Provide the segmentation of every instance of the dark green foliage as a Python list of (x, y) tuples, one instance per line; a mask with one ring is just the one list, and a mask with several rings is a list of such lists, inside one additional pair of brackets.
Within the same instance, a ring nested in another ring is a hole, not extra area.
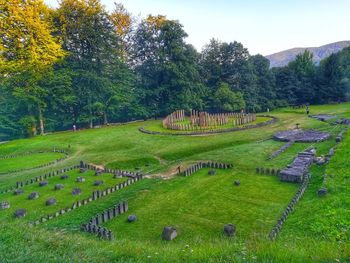
[(149, 16), (138, 23), (128, 24), (128, 37), (119, 34), (124, 28), (118, 28), (115, 18), (106, 11), (99, 1), (63, 0), (57, 10), (52, 10), (50, 19), (44, 23), (52, 23), (52, 35), (61, 40), (61, 47), (65, 52), (65, 56), (44, 71), (37, 72), (34, 68), (26, 67), (18, 74), (0, 74), (0, 140), (30, 136), (47, 131), (72, 129), (73, 125), (83, 128), (117, 122), (163, 116), (177, 109), (184, 109), (188, 111), (192, 109), (216, 112), (245, 110), (249, 112), (262, 112), (291, 104), (314, 104), (344, 101), (350, 93), (350, 47), (333, 55), (321, 62), (319, 66), (314, 65), (311, 53), (306, 51), (285, 67), (270, 69), (269, 60), (260, 55), (251, 56), (241, 43), (235, 41), (227, 43), (212, 39), (200, 54), (185, 41), (187, 35), (179, 21), (168, 20), (165, 16)]
[(204, 105), (202, 98), (204, 93), (205, 88), (201, 82), (198, 67), (198, 54), (192, 46), (185, 43), (184, 38), (188, 36), (184, 31), (181, 24), (175, 21), (166, 20), (156, 23), (152, 23), (153, 19), (160, 19), (163, 17), (150, 17), (146, 20), (142, 21), (137, 29), (135, 36), (134, 50), (136, 59), (136, 73), (139, 80), (137, 85), (143, 90), (142, 104), (147, 108), (147, 115), (152, 116), (164, 115), (177, 109), (182, 109), (189, 110), (193, 108), (198, 109), (202, 109)]
[(229, 112), (238, 111), (245, 108), (245, 102), (243, 98), (243, 96), (241, 92), (234, 92), (230, 89), (229, 85), (225, 83), (221, 83), (218, 89), (214, 94), (214, 105), (215, 109), (219, 112)]

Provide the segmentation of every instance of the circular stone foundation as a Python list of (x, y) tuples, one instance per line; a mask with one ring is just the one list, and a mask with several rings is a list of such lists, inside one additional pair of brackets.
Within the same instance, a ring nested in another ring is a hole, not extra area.
[(330, 138), (330, 134), (325, 132), (321, 132), (316, 130), (311, 130), (293, 129), (295, 130), (290, 130), (278, 132), (273, 135), (274, 139), (287, 142), (289, 141), (302, 142), (318, 142), (326, 140)]

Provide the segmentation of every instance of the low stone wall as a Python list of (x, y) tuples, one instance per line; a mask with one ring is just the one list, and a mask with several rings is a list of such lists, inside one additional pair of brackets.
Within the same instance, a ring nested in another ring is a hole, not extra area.
[(67, 152), (64, 150), (59, 150), (55, 149), (52, 151), (34, 151), (18, 154), (8, 155), (0, 157), (0, 160), (15, 158), (20, 157), (33, 155), (33, 154), (54, 152), (55, 153), (63, 153), (64, 155), (64, 157), (57, 159), (54, 161), (48, 163), (33, 167), (29, 168), (15, 170), (11, 170), (6, 172), (0, 172), (0, 175), (6, 174), (15, 173), (32, 170), (47, 167), (53, 165), (64, 160), (69, 156)]
[(112, 240), (116, 237), (115, 236), (111, 231), (103, 227), (99, 226), (99, 225), (108, 221), (128, 211), (128, 203), (126, 202), (121, 202), (121, 203), (114, 206), (114, 207), (110, 208), (103, 212), (91, 218), (89, 222), (81, 226), (82, 231), (90, 233), (95, 234), (100, 237), (108, 240)]
[(228, 169), (233, 167), (233, 165), (232, 164), (228, 164), (215, 162), (200, 162), (191, 166), (185, 170), (179, 173), (180, 174), (187, 177), (188, 176), (189, 176), (203, 168), (207, 168), (222, 169)]
[(279, 149), (271, 154), (271, 156), (267, 159), (270, 160), (271, 160), (287, 150), (289, 148), (295, 143), (294, 141), (290, 141), (285, 144)]
[(256, 116), (258, 117), (266, 117), (271, 118), (271, 120), (264, 122), (252, 125), (248, 125), (241, 127), (236, 127), (227, 129), (207, 130), (190, 131), (186, 132), (178, 132), (174, 133), (168, 132), (160, 132), (147, 130), (143, 127), (140, 127), (139, 130), (140, 132), (153, 135), (167, 135), (172, 136), (187, 135), (185, 136), (191, 135), (189, 136), (196, 135), (206, 135), (215, 134), (226, 133), (230, 132), (239, 131), (256, 128), (263, 127), (277, 122), (278, 120), (277, 118), (272, 116), (266, 115)]
[(287, 166), (287, 167), (280, 171), (280, 177), (281, 181), (294, 182), (299, 183), (303, 182), (305, 176), (308, 174), (310, 166), (312, 165), (315, 159), (316, 151), (315, 147), (310, 147), (304, 151), (299, 153), (298, 154), (291, 164)]
[(309, 182), (309, 175), (306, 175), (304, 179), (298, 190), (290, 202), (275, 226), (273, 228), (269, 234), (269, 238), (272, 240), (275, 240), (281, 230), (283, 225), (287, 219), (289, 215), (294, 209), (296, 205), (302, 197), (308, 186)]
[(256, 169), (256, 173), (263, 175), (279, 176), (280, 174), (280, 169), (272, 168), (267, 168), (259, 167), (257, 168)]
[(336, 143), (338, 143), (342, 141), (343, 139), (343, 137), (347, 130), (347, 128), (345, 128), (337, 135), (336, 139)]
[(125, 170), (117, 170), (113, 169), (105, 168), (102, 170), (98, 167), (94, 165), (88, 164), (81, 161), (79, 167), (81, 168), (85, 168), (91, 170), (97, 171), (101, 171), (106, 173), (110, 173), (118, 176), (125, 177), (129, 177), (134, 178), (143, 174), (140, 173), (127, 171)]

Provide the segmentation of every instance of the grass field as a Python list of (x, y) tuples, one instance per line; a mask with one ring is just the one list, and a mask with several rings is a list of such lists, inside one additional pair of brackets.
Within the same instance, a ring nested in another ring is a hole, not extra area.
[(55, 152), (46, 152), (44, 153), (34, 153), (29, 155), (14, 157), (15, 158), (0, 159), (0, 173), (4, 173), (8, 172), (12, 170), (22, 170), (29, 169), (37, 167), (41, 165), (47, 164), (56, 160), (64, 157), (64, 154)]
[[(65, 132), (27, 139), (13, 141), (0, 146), (0, 155), (17, 154), (40, 149), (70, 148), (70, 156), (61, 162), (49, 167), (0, 176), (0, 190), (14, 185), (17, 180), (24, 180), (83, 161), (116, 169), (126, 169), (132, 171), (142, 171), (147, 174), (147, 178), (41, 225), (30, 228), (28, 222), (75, 202), (70, 190), (76, 186), (82, 188), (82, 195), (76, 198), (83, 199), (95, 189), (102, 189), (123, 179), (115, 179), (108, 173), (98, 177), (89, 172), (83, 175), (88, 180), (81, 184), (74, 182), (79, 172), (71, 170), (69, 180), (62, 182), (59, 177), (50, 178), (48, 186), (40, 187), (36, 184), (24, 186), (24, 195), (0, 194), (0, 201), (9, 201), (12, 208), (0, 212), (0, 262), (346, 262), (350, 261), (350, 165), (349, 160), (350, 139), (349, 132), (337, 147), (335, 155), (327, 166), (312, 166), (311, 171), (312, 176), (308, 190), (284, 225), (276, 241), (270, 241), (267, 236), (298, 188), (298, 184), (280, 182), (277, 177), (255, 174), (255, 167), (283, 168), (293, 160), (296, 154), (312, 144), (297, 143), (273, 160), (267, 161), (268, 156), (284, 144), (270, 139), (273, 132), (293, 128), (298, 122), (303, 129), (313, 128), (332, 133), (330, 140), (316, 144), (318, 156), (326, 154), (335, 144), (335, 137), (343, 128), (307, 117), (302, 109), (281, 109), (268, 113), (279, 119), (277, 123), (256, 129), (206, 136), (169, 136), (144, 134), (138, 131), (139, 127), (160, 127), (160, 121), (152, 121), (73, 132)], [(80, 225), (87, 222), (91, 217), (122, 201), (127, 199), (130, 207), (128, 212), (104, 224), (115, 233), (116, 241), (105, 241), (80, 231)], [(184, 167), (195, 162), (208, 160), (234, 164), (233, 169), (217, 170), (216, 176), (209, 176), (206, 168), (188, 177), (176, 176), (171, 178), (167, 175), (178, 166)], [(326, 113), (350, 116), (350, 103), (312, 107), (311, 114)], [(160, 235), (165, 225), (177, 226), (179, 236), (171, 242), (163, 241)], [(233, 238), (227, 238), (222, 234), (223, 224), (232, 223), (237, 226), (237, 235)], [(25, 208), (29, 212), (25, 218), (15, 219), (12, 215), (15, 208)], [(45, 200), (49, 197), (55, 197), (59, 203), (51, 207), (45, 207)], [(326, 186), (329, 192), (327, 196), (319, 198), (316, 191), (322, 186)], [(39, 191), (42, 195), (36, 200), (27, 200), (30, 191)], [(129, 214), (137, 214), (138, 220), (131, 224), (125, 221)], [(28, 159), (28, 168), (37, 166), (38, 158)], [(66, 187), (59, 192), (52, 189), (56, 183), (63, 183)], [(24, 162), (14, 162), (8, 169), (18, 170)], [(104, 186), (93, 186), (93, 180), (105, 180)], [(241, 180), (240, 187), (234, 186), (234, 180)]]

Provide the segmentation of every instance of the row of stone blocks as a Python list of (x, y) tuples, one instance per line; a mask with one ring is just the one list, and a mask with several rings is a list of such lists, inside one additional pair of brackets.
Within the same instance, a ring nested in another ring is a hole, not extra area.
[(80, 168), (83, 168), (96, 171), (97, 172), (103, 172), (112, 174), (123, 177), (128, 177), (135, 178), (138, 176), (142, 175), (141, 173), (133, 172), (122, 170), (113, 170), (115, 169), (106, 168), (102, 170), (98, 167), (90, 164), (87, 164), (82, 161), (80, 163)]
[(199, 170), (203, 168), (209, 168), (224, 169), (228, 169), (233, 167), (233, 165), (231, 164), (222, 163), (214, 162), (200, 162), (196, 164), (192, 166), (191, 166), (182, 173), (186, 177), (191, 175)]
[(98, 235), (100, 237), (109, 240), (113, 240), (114, 238), (114, 234), (109, 230), (103, 227), (99, 226), (99, 225), (108, 221), (128, 211), (128, 203), (124, 201), (117, 205), (101, 213), (90, 219), (90, 220), (87, 224), (83, 224), (81, 227), (82, 231)]
[(309, 183), (309, 175), (304, 177), (304, 179), (298, 190), (290, 202), (280, 218), (269, 234), (269, 238), (272, 240), (275, 240), (280, 231), (281, 230), (284, 223), (287, 219), (289, 215), (294, 209), (296, 205), (299, 201), (303, 195), (307, 188)]
[(272, 153), (270, 157), (267, 159), (270, 160), (276, 157), (287, 150), (289, 148), (296, 142), (293, 141), (289, 141), (276, 151)]
[(269, 175), (275, 176), (279, 176), (280, 172), (280, 169), (271, 168), (267, 168), (259, 167), (257, 168), (256, 169), (256, 173), (260, 174)]
[(347, 130), (346, 128), (344, 129), (337, 135), (336, 139), (336, 143), (338, 143), (342, 141), (343, 139), (343, 137), (345, 133)]
[(51, 214), (43, 217), (39, 220), (38, 220), (33, 223), (29, 223), (32, 225), (38, 225), (38, 224), (46, 222), (46, 221), (72, 211), (76, 209), (100, 198), (108, 195), (112, 193), (128, 186), (138, 181), (143, 179), (143, 175), (141, 175), (134, 178), (128, 179), (128, 180), (122, 183), (109, 187), (102, 191), (97, 190), (93, 192), (91, 196), (83, 200), (81, 200), (74, 202), (71, 206), (64, 209), (58, 210), (55, 214)]
[[(323, 177), (322, 187), (320, 188), (318, 192), (319, 196), (325, 195), (327, 192), (326, 184), (327, 174), (324, 174)], [(331, 148), (325, 157), (325, 159), (324, 163), (329, 163), (329, 162), (334, 155), (335, 153), (335, 148), (338, 146), (335, 146)], [(344, 133), (348, 130), (345, 128), (340, 132), (336, 138), (336, 142), (337, 144), (342, 141)]]

